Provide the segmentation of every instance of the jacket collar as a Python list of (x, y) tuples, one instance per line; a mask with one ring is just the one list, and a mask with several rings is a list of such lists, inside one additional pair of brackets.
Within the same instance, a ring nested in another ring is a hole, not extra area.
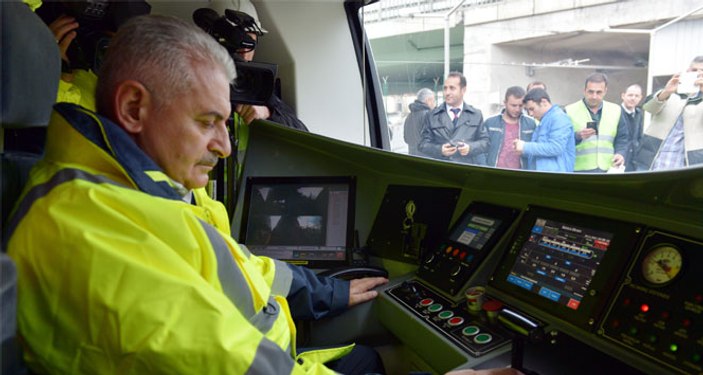
[[(119, 126), (107, 118), (70, 103), (60, 103), (54, 106), (55, 111), (65, 119), (69, 125), (77, 131), (89, 142), (105, 152), (102, 156), (113, 159), (122, 167), (123, 171), (139, 190), (155, 196), (171, 199), (181, 199), (174, 189), (170, 180), (162, 170), (144, 151), (140, 149), (129, 135)], [(92, 161), (86, 160), (87, 164)]]
[[(432, 111), (433, 114), (442, 113), (446, 113), (447, 109), (447, 105), (446, 102), (445, 102), (440, 105), (435, 107)], [(462, 103), (462, 113), (467, 112), (471, 113), (475, 113), (476, 111), (472, 106), (465, 103)]]

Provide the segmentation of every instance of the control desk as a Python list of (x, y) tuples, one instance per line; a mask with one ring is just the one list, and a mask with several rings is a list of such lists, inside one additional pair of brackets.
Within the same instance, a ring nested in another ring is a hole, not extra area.
[[(566, 361), (557, 372), (584, 373), (609, 369), (610, 373), (685, 374), (703, 374), (703, 284), (699, 281), (703, 266), (703, 244), (698, 241), (637, 224), (531, 205), (524, 211), (476, 202), (470, 204), (450, 230), (441, 245), (424, 255), (416, 272), (390, 281), (378, 302), (382, 323), (404, 342), (421, 355), (431, 347), (433, 352), (422, 359), (439, 372), (458, 368), (479, 368), (511, 364), (540, 373), (539, 363), (530, 358), (532, 350), (565, 351), (567, 356), (588, 352), (586, 361)], [(550, 366), (558, 365), (555, 358)]]

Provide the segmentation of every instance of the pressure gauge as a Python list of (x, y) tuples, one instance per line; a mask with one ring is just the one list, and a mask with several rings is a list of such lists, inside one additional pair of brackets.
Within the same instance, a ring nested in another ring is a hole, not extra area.
[(651, 249), (642, 261), (642, 271), (644, 279), (649, 282), (656, 285), (664, 285), (674, 280), (681, 270), (683, 260), (680, 251), (674, 246), (666, 244), (657, 246)]

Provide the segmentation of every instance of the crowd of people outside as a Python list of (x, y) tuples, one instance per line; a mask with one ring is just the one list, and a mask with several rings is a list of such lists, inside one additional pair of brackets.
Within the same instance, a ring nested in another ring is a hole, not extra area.
[[(409, 154), (462, 163), (510, 169), (587, 173), (612, 173), (672, 169), (703, 163), (703, 106), (698, 105), (703, 99), (703, 56), (696, 56), (685, 71), (672, 76), (665, 86), (643, 99), (643, 88), (637, 83), (629, 84), (621, 94), (621, 104), (605, 100), (608, 90), (608, 78), (605, 73), (595, 72), (584, 78), (583, 98), (563, 106), (554, 103), (548, 92), (546, 82), (531, 81), (524, 90), (521, 86), (512, 86), (505, 91), (501, 112), (485, 119), (481, 111), (463, 100), (467, 89), (467, 78), (460, 72), (449, 72), (442, 89), (444, 101), (437, 106), (432, 89), (422, 88), (417, 92), (416, 100), (409, 105), (410, 113), (403, 123), (403, 132)], [(645, 129), (645, 113), (651, 114), (651, 123)]]

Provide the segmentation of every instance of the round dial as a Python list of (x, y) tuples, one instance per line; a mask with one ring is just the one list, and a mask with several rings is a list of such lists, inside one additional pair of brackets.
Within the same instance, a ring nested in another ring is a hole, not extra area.
[(669, 245), (662, 245), (654, 248), (645, 256), (642, 262), (642, 272), (645, 280), (653, 284), (660, 285), (665, 284), (675, 279), (681, 270), (683, 260), (680, 252), (676, 247)]

